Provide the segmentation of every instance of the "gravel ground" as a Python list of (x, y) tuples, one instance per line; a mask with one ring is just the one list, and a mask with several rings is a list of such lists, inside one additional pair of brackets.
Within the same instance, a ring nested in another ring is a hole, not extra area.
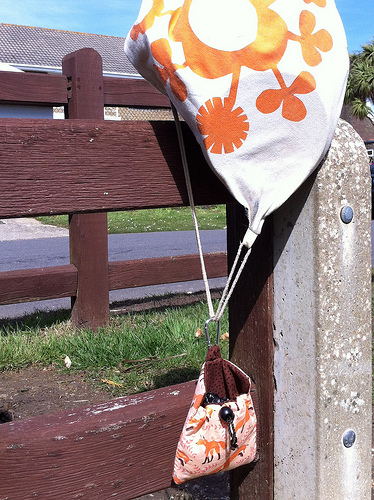
[(51, 237), (63, 237), (68, 236), (69, 233), (67, 229), (57, 227), (53, 226), (45, 225), (33, 218), (19, 218), (17, 219), (0, 219), (0, 241), (10, 241), (24, 239), (35, 239)]

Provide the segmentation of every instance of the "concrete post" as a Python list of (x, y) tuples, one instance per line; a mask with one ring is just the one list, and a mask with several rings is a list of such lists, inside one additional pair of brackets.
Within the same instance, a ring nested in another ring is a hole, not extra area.
[[(362, 141), (350, 125), (340, 120), (328, 157), (319, 170), (274, 216), (274, 279), (275, 407), (275, 477), (274, 500), (369, 500), (371, 496), (371, 428), (372, 424), (371, 315), (371, 222), (370, 177), (366, 151)], [(350, 222), (350, 209), (346, 209), (343, 223), (341, 211), (343, 207), (352, 207), (354, 216)]]

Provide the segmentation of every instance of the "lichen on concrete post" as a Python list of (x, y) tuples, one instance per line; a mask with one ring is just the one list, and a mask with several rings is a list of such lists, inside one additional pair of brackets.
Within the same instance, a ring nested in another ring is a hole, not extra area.
[(371, 313), (371, 199), (369, 163), (363, 142), (350, 125), (340, 120), (327, 157), (319, 169), (274, 216), (274, 276), (275, 410), (275, 475), (274, 500), (369, 500), (371, 496), (371, 428), (372, 424)]

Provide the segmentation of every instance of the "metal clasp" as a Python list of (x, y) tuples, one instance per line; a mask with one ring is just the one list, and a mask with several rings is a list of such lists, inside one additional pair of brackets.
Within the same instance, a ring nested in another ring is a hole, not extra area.
[[(215, 321), (214, 318), (209, 318), (205, 323), (205, 332), (206, 340), (208, 348), (212, 347), (211, 346), (211, 343), (209, 333), (209, 329), (208, 327), (210, 322)], [(216, 340), (215, 344), (217, 344), (217, 346), (219, 342), (220, 328), (220, 321), (217, 321), (217, 329)]]

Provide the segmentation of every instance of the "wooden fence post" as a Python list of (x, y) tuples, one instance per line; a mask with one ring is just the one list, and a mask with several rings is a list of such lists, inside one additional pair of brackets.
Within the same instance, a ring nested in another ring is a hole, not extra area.
[[(72, 300), (72, 321), (75, 326), (87, 326), (95, 330), (109, 320), (109, 299), (108, 254), (107, 213), (92, 213), (88, 214), (74, 214), (70, 216), (69, 228), (70, 242), (70, 261), (78, 268), (78, 280), (77, 295)], [(67, 106), (67, 119), (104, 119), (104, 99), (102, 67), (102, 61), (100, 56), (94, 49), (81, 49), (64, 57), (62, 64), (63, 73), (68, 79), (71, 89), (71, 97)], [(84, 195), (84, 185), (82, 185), (82, 195)]]
[[(258, 392), (260, 410), (258, 416), (258, 443), (260, 451), (260, 457), (258, 462), (231, 471), (231, 500), (242, 499), (273, 500), (273, 408), (274, 390), (273, 367), (273, 266), (272, 221), (271, 216), (264, 225), (261, 235), (257, 238), (247, 263), (230, 299), (229, 315), (230, 329), (230, 358), (252, 377)], [(237, 204), (227, 204), (227, 239), (228, 263), (230, 268), (240, 243), (249, 224), (243, 208)]]

